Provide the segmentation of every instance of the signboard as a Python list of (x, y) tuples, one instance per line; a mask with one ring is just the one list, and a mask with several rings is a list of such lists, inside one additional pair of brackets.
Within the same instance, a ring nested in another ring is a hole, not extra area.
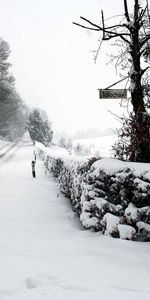
[(102, 99), (116, 99), (127, 98), (127, 90), (125, 89), (98, 89), (99, 91), (99, 98)]

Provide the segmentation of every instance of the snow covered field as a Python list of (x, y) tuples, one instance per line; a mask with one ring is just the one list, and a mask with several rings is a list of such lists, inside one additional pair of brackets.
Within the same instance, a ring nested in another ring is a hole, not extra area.
[(104, 236), (99, 233), (95, 233), (88, 231), (82, 229), (77, 218), (72, 211), (68, 200), (59, 193), (56, 181), (46, 174), (42, 162), (38, 160), (36, 164), (36, 168), (37, 178), (32, 178), (31, 173), (31, 161), (33, 157), (33, 148), (31, 144), (24, 143), (13, 149), (5, 157), (0, 158), (0, 299), (5, 300), (92, 300), (114, 300), (118, 299), (125, 300), (150, 300), (150, 287), (149, 283), (150, 271), (150, 243), (142, 243), (125, 241)]
[(74, 140), (73, 145), (73, 146), (77, 146), (75, 145), (80, 144), (90, 149), (92, 155), (99, 154), (99, 155), (104, 157), (108, 157), (112, 156), (112, 146), (117, 140), (117, 136), (115, 135), (111, 135), (109, 136), (102, 136), (93, 138), (83, 139)]

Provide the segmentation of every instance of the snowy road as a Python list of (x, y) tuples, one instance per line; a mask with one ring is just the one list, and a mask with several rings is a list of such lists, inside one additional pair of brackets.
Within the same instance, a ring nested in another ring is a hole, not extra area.
[(150, 243), (141, 243), (124, 241), (102, 236), (98, 233), (82, 230), (70, 207), (68, 200), (59, 194), (56, 182), (45, 174), (42, 162), (38, 161), (36, 165), (37, 179), (31, 178), (31, 162), (34, 148), (30, 145), (21, 145), (9, 160), (1, 163), (0, 168), (0, 300), (48, 300), (115, 300), (119, 299), (124, 300), (150, 300)]
[(11, 159), (11, 158), (14, 154), (19, 146), (20, 146), (19, 142), (14, 142), (16, 143), (7, 143), (3, 146), (0, 147), (0, 164), (1, 162), (5, 162), (10, 159)]

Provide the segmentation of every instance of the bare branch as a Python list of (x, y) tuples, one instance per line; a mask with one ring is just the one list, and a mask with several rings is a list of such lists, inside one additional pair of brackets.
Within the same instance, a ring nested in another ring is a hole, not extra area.
[(142, 75), (150, 68), (149, 66), (147, 67), (141, 71)]
[[(120, 37), (120, 38), (125, 41), (123, 42), (129, 43), (129, 41), (123, 36), (129, 36), (129, 34), (125, 32), (120, 32), (120, 33), (115, 31), (107, 30), (107, 28), (102, 27), (81, 16), (80, 18), (91, 25), (95, 27), (95, 28), (90, 27), (79, 24), (80, 23), (73, 22), (73, 24), (81, 27), (87, 29), (97, 31), (102, 31), (103, 33), (103, 40), (109, 40), (116, 37)], [(110, 28), (114, 29), (118, 27), (123, 27), (119, 25), (117, 25), (110, 27)], [(108, 34), (107, 35), (106, 37), (104, 33)]]
[(125, 12), (125, 16), (128, 22), (130, 22), (130, 17), (129, 16), (128, 9), (127, 0), (124, 0), (124, 6)]
[(110, 110), (106, 110), (118, 119), (118, 122), (119, 120), (122, 124), (123, 122), (123, 117), (121, 117), (114, 113)]
[[(113, 29), (114, 30), (118, 28), (124, 28), (124, 27), (128, 29), (129, 29), (129, 26), (126, 24), (120, 24), (118, 25), (114, 25), (107, 27), (105, 27), (105, 30), (108, 30)], [(131, 34), (126, 33), (126, 35), (130, 35)]]
[[(120, 28), (124, 27), (128, 28), (128, 26), (124, 24), (114, 25), (109, 27), (105, 27), (103, 30), (103, 27), (100, 26), (81, 16), (80, 17), (81, 19), (93, 26), (99, 29), (99, 31), (101, 31), (105, 30), (105, 33), (112, 34), (116, 34), (116, 32), (110, 31), (110, 29), (115, 30), (116, 28)], [(130, 36), (130, 34), (126, 32), (125, 33), (121, 33), (123, 34), (121, 35)]]
[(142, 9), (139, 17), (139, 21), (141, 21), (147, 9), (147, 4), (145, 8), (146, 9)]
[(136, 22), (138, 20), (139, 6), (139, 0), (136, 0), (134, 3), (134, 21)]
[(111, 34), (104, 38), (106, 39), (103, 40), (109, 40), (116, 37), (120, 37), (123, 41), (129, 44), (130, 44), (130, 41), (129, 41), (125, 38), (124, 37), (122, 34), (123, 33), (109, 33)]
[(103, 40), (100, 40), (99, 46), (96, 52), (96, 54), (94, 58), (94, 60), (95, 64), (96, 64), (98, 56), (102, 43)]
[(125, 38), (124, 37), (121, 33), (120, 37), (123, 41), (129, 44), (130, 44), (130, 41), (129, 41)]
[(146, 0), (147, 4), (147, 13), (149, 21), (149, 25), (150, 23), (150, 18), (149, 9), (149, 5), (148, 0)]
[(150, 40), (150, 34), (146, 34), (148, 35), (140, 42), (140, 46), (143, 47), (145, 43), (148, 43), (146, 42)]
[(88, 27), (75, 22), (72, 22), (72, 24), (76, 25), (85, 29), (87, 29), (95, 31), (99, 31), (99, 29), (95, 28)]
[(104, 18), (103, 9), (101, 12), (102, 16), (102, 20), (103, 28), (103, 41), (105, 38), (105, 29)]
[(88, 23), (93, 26), (99, 29), (99, 31), (104, 29), (100, 26), (96, 24), (85, 18), (81, 16), (80, 17), (80, 18)]

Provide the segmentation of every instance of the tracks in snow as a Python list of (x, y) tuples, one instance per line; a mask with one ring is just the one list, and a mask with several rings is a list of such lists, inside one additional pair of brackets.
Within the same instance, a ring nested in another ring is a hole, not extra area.
[(8, 143), (4, 145), (4, 146), (0, 148), (0, 163), (3, 163), (7, 161), (12, 158), (15, 153), (20, 145), (18, 140), (17, 142), (16, 142), (12, 144)]

